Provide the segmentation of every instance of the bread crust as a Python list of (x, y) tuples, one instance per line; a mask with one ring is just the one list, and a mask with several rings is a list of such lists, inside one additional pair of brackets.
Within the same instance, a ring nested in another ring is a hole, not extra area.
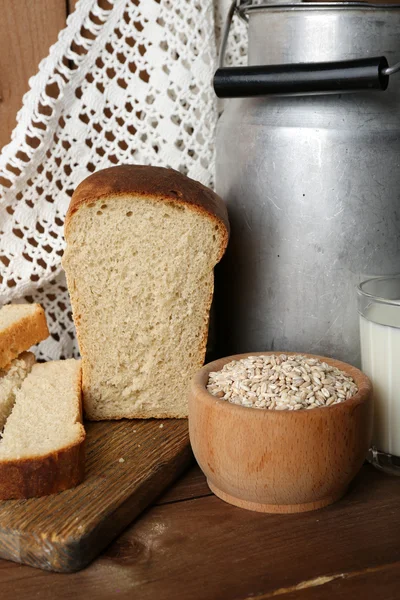
[(230, 231), (227, 210), (224, 201), (214, 192), (200, 183), (185, 176), (176, 170), (160, 167), (155, 167), (144, 165), (120, 165), (95, 172), (80, 183), (73, 194), (65, 220), (65, 237), (68, 243), (69, 229), (73, 216), (82, 205), (89, 204), (110, 196), (140, 195), (158, 201), (164, 201), (172, 204), (189, 206), (194, 210), (208, 216), (216, 225), (220, 232), (222, 241), (220, 254), (218, 261), (222, 258), (227, 245)]
[(24, 351), (28, 350), (31, 346), (44, 340), (49, 336), (49, 332), (44, 311), (40, 304), (36, 304), (36, 309), (34, 315), (27, 315), (5, 329), (1, 331), (0, 340), (0, 369), (7, 366)]
[(80, 439), (74, 444), (44, 456), (17, 460), (0, 461), (0, 499), (4, 500), (37, 497), (56, 493), (74, 487), (83, 481), (85, 468), (85, 457), (84, 446), (85, 434), (83, 425)]

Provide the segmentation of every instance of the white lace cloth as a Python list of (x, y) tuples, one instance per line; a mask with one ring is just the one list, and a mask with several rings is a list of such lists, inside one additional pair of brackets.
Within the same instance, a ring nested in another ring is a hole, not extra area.
[[(77, 184), (95, 170), (122, 163), (150, 164), (172, 167), (207, 185), (212, 185), (214, 165), (214, 135), (217, 116), (217, 105), (211, 83), (216, 64), (217, 46), (221, 22), (230, 0), (80, 0), (48, 56), (40, 63), (38, 73), (30, 81), (30, 89), (24, 97), (11, 143), (4, 148), (0, 156), (0, 305), (10, 302), (40, 302), (45, 308), (52, 336), (38, 347), (38, 356), (47, 360), (77, 355), (78, 351), (67, 288), (60, 262), (64, 247), (63, 222), (70, 198)], [(246, 45), (244, 25), (236, 23), (226, 63), (243, 63)]]

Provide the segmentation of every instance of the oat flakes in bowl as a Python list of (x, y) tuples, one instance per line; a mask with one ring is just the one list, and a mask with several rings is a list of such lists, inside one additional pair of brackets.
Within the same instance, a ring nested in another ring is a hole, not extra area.
[(278, 354), (251, 356), (225, 363), (221, 370), (209, 373), (207, 389), (213, 396), (243, 406), (254, 408), (273, 410), (293, 410), (310, 409), (337, 404), (349, 399), (357, 393), (358, 388), (352, 377), (336, 367), (316, 358), (309, 357), (299, 354), (294, 355)]

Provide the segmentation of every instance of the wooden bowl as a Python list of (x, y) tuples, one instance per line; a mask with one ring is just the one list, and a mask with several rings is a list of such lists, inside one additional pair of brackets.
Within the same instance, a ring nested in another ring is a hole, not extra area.
[(342, 497), (351, 481), (362, 466), (371, 442), (373, 410), (372, 401), (372, 386), (368, 378), (359, 370), (345, 363), (328, 358), (311, 355), (306, 356), (319, 359), (344, 371), (354, 379), (359, 390), (356, 395), (342, 403), (310, 410), (284, 411), (256, 409), (233, 404), (211, 395), (206, 389), (210, 371), (219, 371), (229, 361), (257, 355), (280, 354), (276, 351), (229, 356), (205, 365), (192, 379), (189, 400), (189, 427), (191, 444), (198, 463), (206, 476), (209, 487), (222, 500), (240, 507), (261, 512), (290, 513), (314, 510), (328, 505)]

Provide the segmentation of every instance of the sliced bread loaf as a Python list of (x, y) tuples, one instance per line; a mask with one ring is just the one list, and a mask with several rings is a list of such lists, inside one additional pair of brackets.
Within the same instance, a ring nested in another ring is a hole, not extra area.
[(208, 329), (209, 313), (213, 292), (213, 268), (221, 258), (227, 245), (229, 228), (226, 209), (221, 199), (209, 189), (171, 169), (126, 165), (97, 172), (80, 184), (74, 193), (66, 218), (65, 234), (67, 247), (63, 257), (82, 359), (84, 408), (88, 419), (148, 418), (153, 417), (187, 417), (187, 390), (191, 377), (204, 361)]
[(35, 356), (29, 352), (23, 352), (18, 358), (14, 359), (8, 367), (4, 369), (0, 369), (0, 432), (1, 432), (7, 419), (10, 414), (13, 407), (17, 391), (20, 388), (23, 381), (30, 372), (35, 361)]
[(38, 304), (11, 304), (2, 307), (0, 311), (0, 369), (5, 367), (20, 354), (49, 336), (49, 331), (47, 325), (45, 314), (42, 307)]
[(5, 425), (0, 443), (0, 499), (23, 498), (45, 495), (61, 491), (76, 485), (84, 478), (84, 446), (85, 432), (82, 424), (81, 405), (81, 368), (80, 361), (71, 360), (55, 361), (42, 364), (35, 364), (17, 392), (14, 407)]

